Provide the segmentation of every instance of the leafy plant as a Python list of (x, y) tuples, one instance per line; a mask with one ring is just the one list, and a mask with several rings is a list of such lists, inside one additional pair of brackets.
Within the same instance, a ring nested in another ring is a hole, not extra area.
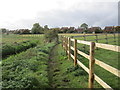
[[(49, 59), (49, 54), (51, 49), (54, 45), (54, 43), (49, 43), (51, 44), (48, 44), (44, 46), (38, 46), (34, 48), (31, 48), (24, 52), (17, 54), (13, 56), (11, 56), (8, 58), (4, 60), (3, 59), (2, 66), (2, 85), (3, 89), (6, 88), (27, 88), (31, 89), (36, 88), (48, 88), (50, 87), (49, 84), (47, 69), (47, 63)], [(48, 53), (43, 52), (44, 50), (45, 48), (47, 52)]]
[(27, 49), (28, 49), (37, 45), (37, 41), (23, 41), (25, 42), (21, 42), (16, 44), (11, 44), (3, 45), (2, 50), (2, 57), (6, 57), (6, 56), (18, 53), (26, 50)]

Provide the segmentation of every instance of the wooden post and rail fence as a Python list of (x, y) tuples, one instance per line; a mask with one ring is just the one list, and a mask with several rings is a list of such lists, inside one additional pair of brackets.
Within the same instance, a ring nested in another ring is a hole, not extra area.
[[(118, 77), (120, 77), (120, 70), (117, 69), (99, 60), (95, 58), (94, 59), (95, 47), (100, 48), (101, 48), (114, 51), (116, 52), (120, 52), (120, 46), (112, 45), (105, 44), (92, 42), (80, 40), (78, 40), (68, 37), (62, 36), (62, 46), (65, 50), (67, 55), (68, 55), (68, 57), (69, 61), (71, 57), (74, 61), (74, 66), (78, 65), (77, 64), (81, 67), (89, 74), (88, 87), (89, 88), (94, 88), (94, 83), (93, 83), (95, 79), (103, 88), (108, 88), (113, 89), (110, 86), (99, 77), (94, 73), (94, 64), (96, 64), (108, 71), (117, 76)], [(86, 44), (84, 45), (89, 45), (90, 51), (89, 50), (89, 55), (88, 55), (85, 53), (77, 49), (77, 43)], [(87, 68), (84, 64), (80, 62), (81, 61), (77, 59), (77, 54), (81, 55), (88, 59), (89, 61), (89, 68)], [(71, 50), (75, 51), (74, 52), (74, 55), (71, 54)], [(72, 46), (71, 45), (72, 42), (74, 42), (74, 47)]]
[[(88, 35), (86, 34), (82, 35), (72, 36), (73, 38), (77, 37), (78, 39), (78, 37), (83, 38), (84, 41), (91, 41), (94, 42), (99, 43), (100, 40), (105, 40), (105, 42), (103, 43), (109, 44), (107, 43), (114, 42), (115, 45), (117, 41), (117, 39), (116, 41), (117, 35), (116, 33), (109, 34), (105, 33), (102, 34), (96, 34)], [(90, 37), (93, 36), (91, 37), (95, 36), (94, 39), (90, 39), (88, 40), (87, 37)], [(85, 52), (86, 49), (86, 45), (83, 46)], [(111, 41), (109, 41), (109, 39), (114, 39)], [(101, 36), (103, 38), (98, 37)], [(111, 37), (108, 36), (111, 35)]]

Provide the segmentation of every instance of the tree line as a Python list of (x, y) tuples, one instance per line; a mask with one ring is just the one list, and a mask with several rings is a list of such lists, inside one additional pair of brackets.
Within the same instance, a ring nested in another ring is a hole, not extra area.
[(68, 29), (68, 27), (56, 28), (49, 28), (48, 25), (45, 25), (43, 28), (39, 23), (35, 23), (34, 25), (33, 23), (33, 26), (31, 30), (27, 29), (21, 29), (10, 31), (4, 28), (3, 27), (0, 31), (2, 31), (2, 33), (6, 33), (7, 34), (11, 33), (18, 34), (43, 34), (49, 31), (50, 30), (54, 30), (58, 33), (94, 33), (92, 32), (97, 33), (101, 33), (106, 32), (107, 33), (111, 33), (115, 32), (120, 33), (120, 26), (117, 26), (113, 28), (111, 27), (105, 27), (105, 29), (103, 30), (99, 27), (94, 27), (88, 28), (88, 25), (85, 23), (84, 23), (79, 26), (78, 27), (78, 28), (73, 27), (69, 27)]

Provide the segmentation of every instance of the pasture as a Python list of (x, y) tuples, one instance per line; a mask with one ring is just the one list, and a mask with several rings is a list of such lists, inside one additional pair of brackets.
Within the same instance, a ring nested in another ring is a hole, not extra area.
[[(118, 64), (119, 60), (118, 56), (120, 53), (114, 51), (98, 48), (96, 48), (95, 51), (95, 55), (94, 57), (99, 60), (119, 70), (120, 70), (120, 68)], [(95, 74), (102, 78), (103, 82), (104, 81), (113, 88), (119, 87), (118, 86), (118, 80), (119, 78), (106, 70), (105, 70), (99, 66), (97, 65), (95, 65)], [(89, 54), (89, 50), (90, 50), (88, 45), (78, 44), (77, 45), (78, 50), (79, 50), (87, 54)], [(113, 42), (114, 40), (114, 38), (112, 38), (114, 36), (111, 34), (108, 35), (108, 40), (109, 44), (114, 45), (119, 45), (118, 39), (118, 33), (116, 36), (117, 38), (115, 38), (116, 40), (116, 42)], [(89, 60), (88, 60), (82, 56), (81, 55), (77, 55), (77, 56), (80, 61), (81, 62), (87, 67), (89, 67)], [(93, 40), (95, 40), (95, 36), (86, 36), (86, 41)], [(100, 35), (99, 38), (102, 38), (105, 40), (98, 41), (101, 43), (106, 43), (106, 39), (104, 39), (105, 38), (107, 37), (103, 35)], [(75, 39), (80, 40), (84, 40), (84, 37), (75, 37)], [(71, 37), (71, 35), (66, 35), (69, 37)], [(74, 47), (73, 43), (72, 42), (72, 47)], [(72, 50), (71, 52), (73, 54), (74, 54)], [(73, 36), (72, 38), (74, 38)]]

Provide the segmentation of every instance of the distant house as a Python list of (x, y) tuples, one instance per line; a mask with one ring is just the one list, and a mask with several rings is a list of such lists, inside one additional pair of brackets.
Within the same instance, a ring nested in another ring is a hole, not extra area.
[(70, 27), (69, 30), (74, 31), (75, 29), (75, 27)]
[(90, 33), (95, 32), (97, 33), (101, 31), (101, 28), (99, 27), (90, 27), (92, 28), (88, 28), (88, 32)]
[(104, 29), (105, 34), (106, 32), (109, 33), (114, 32), (115, 31), (114, 26), (106, 26)]
[(68, 27), (63, 27), (59, 30), (63, 30), (68, 29)]
[(14, 30), (9, 30), (9, 34), (13, 34), (14, 32)]
[(84, 31), (84, 29), (83, 28), (79, 28), (75, 30), (79, 33), (83, 33)]
[(66, 33), (67, 32), (69, 28), (67, 27), (62, 27), (60, 30), (61, 32)]

